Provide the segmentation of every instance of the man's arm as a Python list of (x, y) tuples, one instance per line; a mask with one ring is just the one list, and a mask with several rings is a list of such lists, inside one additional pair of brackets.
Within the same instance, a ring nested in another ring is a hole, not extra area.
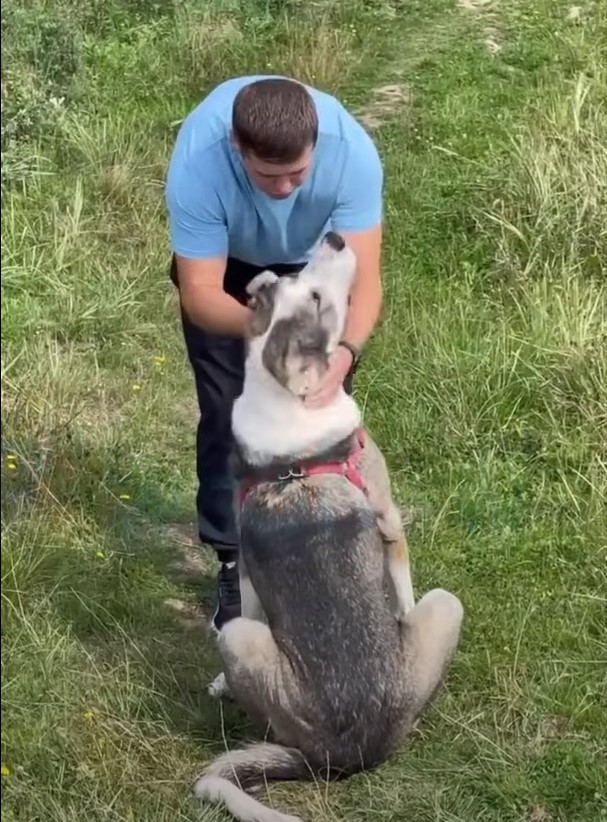
[[(380, 159), (371, 138), (362, 131), (361, 136), (351, 149), (344, 171), (342, 184), (331, 220), (331, 226), (351, 247), (357, 258), (357, 269), (350, 296), (350, 304), (342, 339), (357, 349), (362, 349), (375, 327), (382, 307), (382, 291), (380, 266), (381, 258), (383, 202), (383, 171)], [(331, 401), (339, 390), (352, 366), (353, 354), (344, 346), (340, 346), (332, 353), (326, 374), (305, 400), (308, 407), (322, 407)]]
[(251, 312), (223, 290), (223, 281), (227, 259), (223, 257), (204, 259), (189, 259), (176, 254), (177, 272), (181, 305), (191, 322), (209, 332), (226, 336), (242, 337), (247, 334), (251, 316)]
[(381, 251), (383, 235), (383, 192), (384, 176), (380, 157), (370, 136), (361, 129), (356, 140), (350, 145), (350, 152), (344, 170), (341, 187), (335, 209), (331, 217), (332, 228), (341, 235), (357, 256), (357, 270), (350, 297), (350, 304), (343, 338), (358, 348), (362, 348), (375, 328), (381, 311), (383, 294), (381, 279)]
[(166, 195), (172, 248), (174, 252), (181, 305), (191, 322), (210, 332), (228, 336), (242, 337), (246, 334), (251, 312), (223, 290), (228, 248), (228, 236), (224, 210), (214, 185), (212, 164), (201, 170), (192, 167), (177, 149), (171, 161), (167, 182)]
[(381, 276), (381, 248), (383, 232), (381, 223), (365, 231), (353, 232), (342, 231), (341, 235), (357, 256), (357, 271), (351, 293), (351, 299), (343, 338), (360, 350), (367, 341), (376, 326), (381, 311), (383, 295)]

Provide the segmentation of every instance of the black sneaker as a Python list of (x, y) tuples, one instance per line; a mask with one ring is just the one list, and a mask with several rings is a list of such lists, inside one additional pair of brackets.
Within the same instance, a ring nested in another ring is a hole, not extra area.
[(211, 629), (218, 634), (223, 626), (229, 621), (241, 615), (241, 602), (239, 584), (239, 576), (236, 562), (221, 563), (217, 579), (217, 604), (211, 620)]

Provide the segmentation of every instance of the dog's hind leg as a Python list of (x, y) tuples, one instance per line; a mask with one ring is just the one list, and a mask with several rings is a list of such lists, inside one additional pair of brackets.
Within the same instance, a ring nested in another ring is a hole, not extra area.
[[(238, 565), (239, 573), (239, 585), (241, 601), (241, 616), (247, 619), (266, 622), (266, 616), (260, 601), (253, 586), (245, 564), (242, 552), (239, 557)], [(232, 696), (226, 678), (225, 673), (222, 672), (215, 677), (208, 687), (208, 692), (210, 696), (219, 699), (223, 698), (231, 700)]]
[[(284, 688), (286, 674), (282, 667), (282, 656), (266, 623), (239, 617), (225, 624), (220, 632), (218, 643), (230, 692), (253, 721), (260, 724), (263, 730), (272, 729), (278, 738), (276, 743), (263, 742), (224, 752), (207, 766), (194, 782), (194, 793), (200, 800), (224, 805), (239, 822), (303, 822), (299, 818), (268, 807), (249, 795), (273, 780), (310, 779), (310, 770), (303, 753), (289, 742), (290, 713)], [(276, 732), (273, 716), (277, 716), (281, 727), (281, 734)]]
[(443, 683), (451, 659), (458, 645), (464, 612), (460, 600), (454, 595), (442, 589), (433, 589), (425, 595), (407, 615), (401, 626), (401, 634), (406, 663), (406, 676), (409, 690), (408, 697), (412, 702), (411, 725), (415, 722), (431, 702)]
[(226, 681), (230, 694), (249, 715), (252, 720), (267, 727), (269, 723), (276, 730), (275, 724), (272, 720), (276, 707), (279, 711), (282, 725), (283, 713), (288, 711), (284, 689), (285, 678), (288, 674), (282, 663), (282, 657), (269, 628), (265, 623), (241, 617), (229, 622), (223, 627), (218, 640), (218, 646), (224, 669)]
[[(239, 582), (241, 598), (241, 614), (243, 618), (266, 624), (266, 616), (260, 601), (249, 576), (243, 559), (241, 554), (238, 565), (239, 569)], [(211, 696), (215, 698), (224, 698), (229, 699), (233, 698), (224, 672), (221, 672), (208, 687), (208, 691)]]

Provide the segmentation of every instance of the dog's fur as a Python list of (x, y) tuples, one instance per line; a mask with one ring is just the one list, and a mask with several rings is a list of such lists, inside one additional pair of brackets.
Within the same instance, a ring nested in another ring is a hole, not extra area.
[[(436, 588), (414, 605), (407, 546), (399, 512), (393, 501), (385, 461), (368, 435), (360, 467), (368, 496), (342, 476), (325, 474), (280, 483), (263, 481), (251, 488), (240, 516), (241, 537), (240, 572), (243, 616), (224, 625), (218, 640), (225, 673), (214, 685), (215, 694), (231, 694), (250, 715), (272, 729), (277, 744), (261, 743), (219, 756), (197, 779), (194, 789), (199, 799), (222, 803), (241, 822), (297, 822), (297, 818), (271, 810), (246, 793), (269, 780), (343, 776), (379, 764), (399, 745), (441, 685), (451, 657), (457, 647), (463, 613), (461, 602), (449, 592)], [(258, 276), (249, 286), (256, 308), (254, 335), (248, 345), (243, 393), (234, 405), (232, 423), (242, 474), (313, 459), (334, 461), (346, 455), (361, 418), (356, 404), (343, 390), (328, 407), (310, 410), (300, 400), (322, 375), (342, 333), (356, 261), (354, 255), (337, 235), (329, 233), (306, 268), (297, 277), (278, 279), (268, 271)]]

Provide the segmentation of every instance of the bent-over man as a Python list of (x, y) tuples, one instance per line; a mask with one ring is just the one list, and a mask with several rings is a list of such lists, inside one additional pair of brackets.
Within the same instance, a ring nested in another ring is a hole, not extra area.
[(349, 392), (356, 362), (379, 317), (382, 299), (380, 272), (382, 221), (383, 170), (378, 153), (369, 135), (335, 97), (285, 77), (248, 76), (232, 79), (219, 85), (192, 111), (181, 126), (169, 165), (166, 194), (173, 257), (171, 275), (179, 292), (184, 339), (195, 380), (200, 412), (197, 434), (198, 526), (200, 541), (214, 548), (220, 563), (217, 598), (212, 624), (217, 632), (225, 622), (241, 614), (237, 567), (238, 539), (229, 462), (232, 441), (230, 420), (233, 402), (243, 389), (244, 343), (251, 315), (244, 288), (265, 267), (283, 275), (301, 270), (314, 246), (329, 229), (340, 233), (357, 254), (358, 266), (343, 340), (331, 357), (328, 373), (305, 401), (317, 407), (330, 401), (342, 385)]

